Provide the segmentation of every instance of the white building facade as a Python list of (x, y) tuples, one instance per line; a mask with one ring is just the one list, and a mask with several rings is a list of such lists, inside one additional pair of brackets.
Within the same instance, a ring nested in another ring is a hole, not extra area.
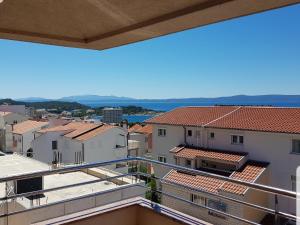
[(11, 133), (7, 133), (7, 136), (11, 134), (12, 136), (12, 141), (11, 146), (8, 146), (8, 150), (10, 150), (13, 152), (30, 157), (31, 157), (32, 153), (32, 143), (35, 137), (35, 132), (41, 129), (46, 128), (47, 128), (49, 124), (48, 122), (44, 122), (29, 120), (13, 125), (9, 126), (8, 124), (7, 129), (7, 130), (11, 130)]
[[(170, 150), (177, 146), (181, 145), (229, 151), (234, 152), (244, 152), (248, 154), (248, 160), (260, 161), (269, 163), (268, 168), (268, 175), (265, 181), (267, 185), (282, 188), (287, 190), (296, 191), (296, 170), (300, 163), (300, 108), (294, 108), (252, 107), (188, 107), (176, 109), (148, 121), (153, 127), (153, 158), (165, 162), (174, 164), (178, 163)], [(295, 214), (295, 208), (296, 204), (295, 200), (283, 198), (279, 198), (279, 204), (280, 210)], [(154, 168), (156, 174), (161, 177), (168, 173), (168, 169), (157, 168)], [(268, 206), (274, 208), (274, 199), (269, 197)]]
[[(80, 122), (72, 122), (66, 125), (50, 128), (36, 133), (35, 139), (33, 143), (33, 158), (49, 164), (74, 164), (89, 163), (103, 161), (108, 161), (127, 157), (127, 148), (126, 131), (120, 127), (113, 126), (105, 124), (100, 125)], [(115, 165), (110, 169), (116, 169), (120, 168), (120, 170), (124, 169), (127, 165)]]

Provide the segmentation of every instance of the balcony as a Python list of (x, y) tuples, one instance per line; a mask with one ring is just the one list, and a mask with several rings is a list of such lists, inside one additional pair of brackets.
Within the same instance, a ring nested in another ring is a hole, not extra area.
[(212, 225), (200, 220), (179, 212), (167, 207), (157, 204), (153, 205), (150, 201), (140, 197), (139, 197), (129, 199), (117, 202), (100, 207), (95, 208), (83, 211), (79, 213), (48, 220), (38, 223), (33, 224), (36, 225), (43, 225), (50, 224), (54, 225), (63, 224), (75, 225), (94, 224), (100, 224), (113, 225), (118, 224), (127, 225), (142, 225), (163, 224), (176, 225), (187, 224)]
[[(102, 223), (113, 217), (112, 221), (117, 222), (123, 217), (123, 224), (148, 224), (150, 220), (146, 218), (153, 217), (160, 224), (207, 224), (213, 219), (222, 220), (227, 224), (260, 224), (260, 222), (253, 221), (241, 214), (222, 208), (215, 207), (215, 204), (203, 204), (175, 193), (149, 185), (154, 180), (182, 190), (187, 190), (195, 194), (204, 194), (213, 199), (221, 200), (236, 207), (245, 207), (245, 210), (266, 215), (272, 215), (274, 219), (274, 224), (281, 224), (279, 220), (296, 221), (296, 216), (277, 210), (280, 203), (279, 197), (295, 199), (297, 193), (259, 184), (252, 183), (189, 168), (137, 157), (104, 162), (67, 167), (53, 170), (45, 169), (30, 173), (12, 175), (0, 178), (1, 187), (3, 191), (1, 197), (1, 209), (0, 222), (10, 224), (87, 224), (91, 221)], [(227, 182), (231, 184), (246, 187), (258, 193), (266, 193), (274, 198), (275, 205), (274, 209), (256, 204), (247, 199), (235, 198), (229, 195), (223, 195), (219, 193), (209, 192), (201, 188), (191, 187), (185, 183), (181, 184), (137, 170), (134, 172), (122, 174), (107, 170), (103, 172), (102, 166), (129, 163), (133, 166), (143, 164), (154, 165), (187, 173)], [(41, 188), (16, 192), (17, 188), (12, 186), (18, 181), (42, 177), (45, 185)], [(145, 200), (144, 195), (153, 200), (153, 196), (162, 203), (160, 204)], [(198, 218), (194, 216), (196, 211)], [(109, 217), (106, 215), (114, 215)]]

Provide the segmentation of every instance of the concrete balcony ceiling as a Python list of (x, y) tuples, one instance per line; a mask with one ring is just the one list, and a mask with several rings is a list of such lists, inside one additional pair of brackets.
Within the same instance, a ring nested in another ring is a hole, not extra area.
[(164, 0), (162, 1), (152, 0), (53, 0), (0, 0), (0, 38), (5, 39), (24, 41), (72, 47), (102, 50), (149, 39), (172, 33), (181, 31), (239, 17), (299, 3), (300, 0), (189, 0)]

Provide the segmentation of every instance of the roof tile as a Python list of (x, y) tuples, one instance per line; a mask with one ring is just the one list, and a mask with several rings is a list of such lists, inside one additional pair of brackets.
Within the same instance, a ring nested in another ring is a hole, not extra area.
[[(244, 195), (248, 188), (246, 186), (234, 184), (234, 183), (224, 181), (220, 179), (199, 175), (195, 175), (179, 172), (172, 169), (164, 178), (165, 182), (177, 183), (182, 185), (186, 185), (190, 187), (214, 193), (220, 193), (220, 191), (227, 192), (233, 194), (240, 195)], [(230, 177), (236, 179), (249, 182), (254, 183), (256, 180), (262, 173), (268, 164), (249, 161), (241, 170), (237, 172), (233, 172)]]
[(18, 134), (23, 134), (32, 130), (38, 129), (48, 125), (50, 123), (46, 122), (43, 122), (31, 120), (26, 120), (28, 121), (21, 122), (14, 125), (13, 126), (13, 133)]
[(225, 107), (221, 106), (217, 106), (215, 107), (183, 107), (175, 109), (169, 112), (167, 112), (159, 116), (157, 116), (146, 121), (147, 123), (152, 124), (160, 124), (179, 125), (198, 126), (202, 126), (229, 113), (230, 113), (238, 108), (238, 107), (225, 106)]
[(219, 106), (213, 106), (209, 107), (185, 107), (179, 108), (148, 120), (146, 122), (150, 124), (160, 124), (188, 126), (203, 126), (213, 128), (232, 129), (247, 130), (269, 132), (292, 133), (300, 134), (300, 108), (267, 107), (245, 106), (241, 107)]
[(173, 147), (173, 150), (169, 150), (175, 152), (176, 157), (188, 158), (189, 159), (194, 159), (198, 157), (203, 158), (213, 159), (225, 161), (230, 162), (238, 162), (242, 160), (247, 154), (245, 153), (240, 153), (225, 151), (216, 150), (208, 149), (199, 149), (188, 147), (177, 147), (179, 148), (176, 152)]

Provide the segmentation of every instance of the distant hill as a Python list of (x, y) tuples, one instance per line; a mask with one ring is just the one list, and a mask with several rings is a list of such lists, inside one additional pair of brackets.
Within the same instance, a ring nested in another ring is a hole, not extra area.
[[(53, 112), (57, 113), (61, 113), (63, 111), (71, 111), (77, 109), (81, 110), (82, 111), (82, 115), (85, 115), (85, 111), (86, 109), (90, 109), (91, 107), (75, 102), (55, 101), (35, 102), (27, 102), (17, 101), (10, 99), (0, 99), (0, 106), (1, 104), (20, 105), (24, 105), (27, 107), (32, 107), (36, 109), (44, 109), (49, 110), (50, 108)], [(155, 111), (153, 110), (131, 105), (132, 106), (124, 106), (122, 107), (123, 111), (124, 114), (128, 114), (147, 113), (155, 113)], [(97, 115), (102, 115), (102, 111), (104, 107), (99, 107), (95, 108)]]
[(74, 96), (64, 97), (57, 100), (62, 101), (67, 101), (78, 102), (83, 104), (87, 102), (97, 102), (102, 101), (106, 102), (113, 101), (119, 101), (134, 100), (133, 98), (125, 97), (112, 96), (108, 96), (90, 95), (81, 95), (77, 96)]
[(21, 98), (15, 100), (17, 101), (26, 102), (41, 102), (54, 101), (51, 99), (49, 99), (37, 97), (29, 97), (25, 98)]
[[(238, 95), (234, 96), (223, 97), (209, 98), (193, 98), (171, 99), (166, 99), (162, 100), (160, 99), (150, 100), (150, 101), (156, 101), (175, 102), (196, 102), (200, 103), (221, 104), (231, 104), (252, 105), (269, 105), (286, 102), (287, 103), (293, 103), (300, 104), (300, 95), (257, 95), (253, 96), (245, 95)], [(146, 98), (145, 101), (149, 101)]]
[(209, 98), (182, 98), (174, 99), (176, 98), (166, 99), (137, 99), (125, 97), (109, 96), (87, 95), (82, 95), (78, 96), (65, 97), (57, 100), (52, 100), (46, 99), (46, 101), (38, 101), (40, 98), (26, 98), (22, 101), (16, 101), (28, 105), (41, 108), (55, 108), (65, 106), (62, 108), (81, 108), (90, 107), (95, 108), (107, 106), (110, 107), (116, 107), (137, 106), (146, 109), (150, 109), (160, 111), (168, 111), (177, 107), (186, 106), (232, 105), (254, 105), (300, 107), (300, 95), (258, 95), (254, 96), (244, 95), (238, 95), (225, 97)]
[(58, 113), (59, 112), (67, 110), (65, 111), (70, 111), (76, 109), (81, 109), (86, 110), (84, 109), (88, 109), (91, 107), (75, 102), (71, 102), (55, 101), (35, 102), (27, 102), (17, 101), (10, 99), (0, 99), (0, 104), (4, 104), (4, 103), (8, 104), (17, 105), (24, 105), (27, 107), (33, 107), (36, 109), (56, 109)]

